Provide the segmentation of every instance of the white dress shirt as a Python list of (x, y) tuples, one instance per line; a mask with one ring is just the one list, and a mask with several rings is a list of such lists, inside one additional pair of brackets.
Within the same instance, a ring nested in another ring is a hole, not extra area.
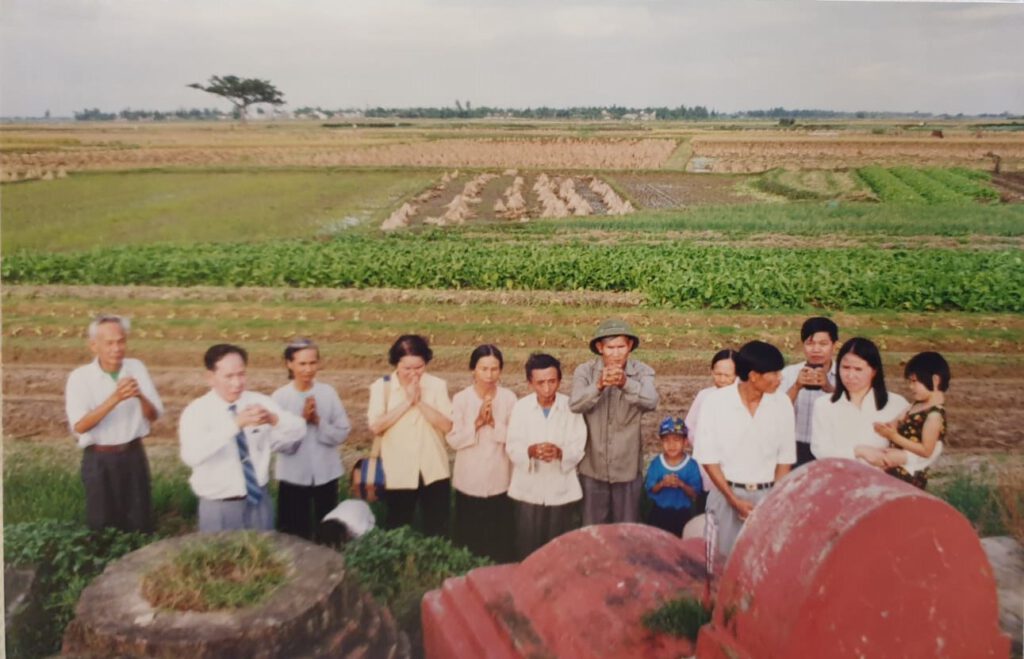
[[(246, 495), (245, 479), (235, 437), (240, 429), (227, 402), (212, 390), (203, 396), (191, 402), (183, 411), (179, 426), (181, 459), (194, 470), (189, 481), (194, 493), (199, 497), (210, 499), (224, 499)], [(267, 395), (245, 390), (235, 403), (237, 413), (249, 405), (260, 405), (278, 417), (277, 425), (249, 426), (244, 429), (249, 452), (259, 485), (267, 484), (272, 451), (287, 447), (301, 440), (307, 430), (304, 419), (283, 409)]]
[[(512, 474), (508, 494), (510, 498), (532, 504), (554, 506), (567, 504), (582, 499), (582, 491), (575, 468), (583, 458), (587, 437), (587, 428), (583, 416), (570, 410), (568, 396), (558, 392), (547, 418), (534, 393), (517, 401), (512, 410), (506, 442), (506, 451), (512, 463)], [(554, 444), (562, 450), (562, 458), (558, 461), (546, 462), (528, 457), (528, 446), (546, 442)]]
[[(119, 445), (150, 434), (150, 424), (143, 413), (141, 401), (136, 397), (118, 403), (96, 426), (84, 433), (75, 433), (74, 425), (90, 412), (100, 406), (116, 389), (116, 381), (101, 369), (97, 358), (90, 363), (75, 369), (70, 375), (66, 384), (66, 412), (70, 426), (80, 448), (95, 444), (104, 445)], [(117, 379), (129, 377), (135, 378), (142, 393), (154, 407), (159, 418), (164, 412), (163, 404), (143, 363), (137, 359), (125, 358)]]
[(855, 459), (854, 450), (857, 445), (865, 445), (880, 448), (889, 448), (889, 441), (875, 432), (872, 425), (876, 422), (887, 423), (898, 418), (908, 406), (908, 401), (898, 394), (889, 392), (887, 404), (881, 411), (877, 409), (873, 390), (869, 390), (858, 409), (844, 394), (834, 404), (829, 396), (820, 398), (814, 402), (813, 415), (811, 450), (816, 458), (836, 457)]
[(792, 464), (796, 462), (793, 407), (789, 398), (780, 388), (775, 394), (764, 394), (753, 416), (741, 400), (738, 378), (733, 384), (708, 393), (702, 403), (697, 428), (693, 457), (701, 464), (718, 464), (727, 480), (743, 484), (769, 483), (775, 481), (775, 467), (780, 464)]
[(314, 381), (311, 389), (304, 392), (297, 391), (293, 381), (273, 392), (272, 398), (283, 409), (301, 418), (306, 400), (310, 397), (314, 398), (319, 421), (317, 425), (306, 423), (306, 432), (300, 442), (279, 452), (276, 459), (275, 475), (278, 480), (301, 486), (317, 486), (340, 478), (343, 472), (338, 446), (344, 442), (351, 430), (351, 422), (334, 387)]

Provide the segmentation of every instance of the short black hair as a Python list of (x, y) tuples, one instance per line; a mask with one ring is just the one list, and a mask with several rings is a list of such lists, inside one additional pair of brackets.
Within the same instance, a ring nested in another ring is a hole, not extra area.
[[(319, 358), (319, 349), (317, 344), (313, 341), (307, 338), (296, 338), (287, 345), (284, 350), (283, 355), (286, 362), (292, 361), (296, 353), (308, 349), (312, 349), (316, 351)], [(288, 367), (288, 380), (294, 379), (294, 373)]]
[(239, 355), (245, 365), (248, 361), (248, 355), (247, 351), (239, 346), (231, 344), (216, 344), (208, 349), (204, 355), (204, 364), (207, 370), (211, 371), (215, 371), (218, 363), (225, 357), (230, 354), (235, 354)]
[(474, 349), (470, 356), (469, 369), (474, 370), (480, 359), (487, 356), (493, 356), (498, 360), (500, 369), (504, 367), (503, 357), (502, 353), (498, 347), (492, 344), (483, 344)]
[(393, 366), (397, 366), (402, 357), (407, 356), (414, 356), (422, 358), (425, 363), (429, 363), (433, 357), (433, 353), (429, 346), (427, 339), (422, 336), (410, 334), (400, 336), (394, 343), (389, 350), (389, 363)]
[(724, 349), (716, 352), (711, 361), (711, 368), (713, 369), (718, 362), (725, 360), (731, 360), (735, 362), (736, 351), (732, 349)]
[(947, 391), (951, 377), (949, 365), (940, 353), (932, 351), (915, 354), (907, 363), (904, 370), (904, 375), (907, 379), (912, 375), (930, 391), (934, 391), (933, 376), (939, 376), (938, 389), (943, 392)]
[(883, 365), (879, 350), (876, 344), (867, 338), (855, 337), (846, 341), (841, 347), (836, 358), (837, 370), (839, 374), (836, 382), (836, 386), (831, 398), (831, 402), (837, 402), (844, 394), (848, 400), (851, 396), (842, 381), (841, 371), (843, 359), (849, 352), (864, 360), (875, 372), (871, 385), (874, 395), (877, 410), (883, 410), (888, 402), (889, 398), (885, 382)]
[(736, 354), (734, 360), (738, 377), (743, 381), (747, 381), (751, 372), (755, 372), (763, 374), (782, 370), (785, 364), (782, 353), (774, 345), (758, 340), (754, 340), (743, 345)]
[(527, 380), (532, 382), (532, 372), (535, 370), (544, 370), (552, 367), (556, 369), (560, 381), (562, 378), (561, 364), (559, 360), (551, 355), (544, 353), (532, 353), (528, 358), (525, 365), (525, 371)]
[(800, 334), (802, 343), (818, 332), (826, 332), (834, 343), (838, 340), (839, 332), (838, 327), (835, 322), (828, 318), (819, 316), (806, 319), (802, 325)]

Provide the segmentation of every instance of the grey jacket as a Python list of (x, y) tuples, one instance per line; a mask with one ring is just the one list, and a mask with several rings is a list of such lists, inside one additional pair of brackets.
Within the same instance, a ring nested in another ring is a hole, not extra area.
[(631, 481), (640, 476), (642, 467), (641, 417), (644, 412), (656, 410), (659, 399), (654, 383), (655, 370), (643, 363), (632, 359), (627, 360), (625, 370), (627, 382), (622, 388), (610, 387), (598, 392), (597, 385), (603, 366), (602, 359), (596, 358), (577, 367), (574, 373), (570, 404), (570, 410), (584, 415), (588, 431), (586, 454), (579, 466), (579, 474), (598, 480), (614, 483)]

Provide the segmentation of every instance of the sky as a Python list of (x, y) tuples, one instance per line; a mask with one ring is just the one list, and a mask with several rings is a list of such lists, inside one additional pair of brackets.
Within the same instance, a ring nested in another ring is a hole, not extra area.
[(308, 106), (330, 108), (453, 106), (456, 99), (478, 106), (517, 107), (596, 105), (651, 106), (701, 105), (722, 112), (771, 108), (960, 113), (1024, 113), (1024, 3), (653, 0), (0, 0), (0, 116), (68, 116), (82, 108), (171, 110), (198, 107), (230, 108), (230, 103), (185, 85), (228, 74), (269, 80), (281, 90), (290, 109)]

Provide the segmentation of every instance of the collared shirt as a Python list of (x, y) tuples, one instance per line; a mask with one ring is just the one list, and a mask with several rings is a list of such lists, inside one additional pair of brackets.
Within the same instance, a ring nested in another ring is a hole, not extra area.
[(631, 481), (640, 476), (643, 464), (642, 455), (641, 418), (644, 412), (656, 409), (659, 397), (654, 384), (655, 370), (643, 363), (629, 358), (625, 366), (626, 384), (622, 387), (607, 387), (601, 391), (596, 387), (603, 369), (603, 361), (599, 358), (579, 365), (574, 373), (570, 409), (584, 415), (588, 432), (586, 453), (579, 467), (580, 474), (597, 480), (614, 483)]
[(453, 478), (453, 486), (462, 493), (477, 497), (488, 497), (507, 492), (510, 480), (511, 466), (505, 451), (505, 444), (511, 411), (517, 400), (516, 395), (508, 388), (498, 387), (491, 405), (494, 426), (487, 425), (477, 428), (475, 422), (483, 403), (474, 386), (470, 386), (453, 396), (453, 426), (446, 438), (449, 446), (456, 451)]
[(301, 486), (317, 486), (339, 478), (343, 472), (338, 446), (344, 442), (351, 430), (350, 420), (335, 389), (327, 384), (314, 381), (311, 390), (303, 392), (298, 391), (292, 382), (275, 391), (271, 398), (283, 409), (302, 418), (305, 402), (310, 397), (314, 398), (319, 422), (315, 425), (306, 422), (306, 433), (299, 443), (278, 453), (275, 466), (275, 475), (278, 480)]
[(876, 433), (872, 427), (875, 422), (886, 423), (898, 418), (908, 406), (907, 400), (898, 394), (889, 392), (887, 404), (881, 411), (877, 409), (873, 389), (863, 399), (859, 408), (843, 394), (834, 404), (829, 396), (820, 398), (814, 403), (811, 450), (816, 458), (837, 457), (855, 459), (854, 450), (857, 445), (865, 445), (880, 448), (888, 448), (889, 441)]
[[(795, 425), (796, 441), (806, 443), (811, 441), (812, 427), (812, 414), (815, 402), (824, 396), (831, 396), (822, 389), (814, 389), (800, 388), (793, 404), (795, 412)], [(800, 372), (806, 365), (806, 361), (788, 366), (782, 370), (782, 380), (779, 388), (779, 392), (786, 393), (797, 380)], [(836, 385), (836, 370), (834, 360), (827, 373), (827, 380), (833, 389)]]
[[(75, 433), (74, 425), (90, 412), (100, 406), (116, 389), (116, 381), (100, 367), (98, 358), (90, 363), (75, 369), (70, 375), (66, 384), (66, 412), (69, 424), (80, 448), (95, 444), (104, 445), (119, 445), (150, 434), (150, 424), (143, 413), (141, 401), (136, 397), (118, 403), (96, 426), (84, 433)], [(117, 378), (135, 377), (141, 392), (156, 410), (158, 418), (164, 411), (162, 401), (143, 363), (137, 359), (125, 358)]]
[[(558, 506), (581, 500), (582, 490), (575, 468), (583, 457), (587, 439), (587, 428), (582, 416), (571, 411), (568, 397), (557, 392), (555, 401), (546, 416), (534, 393), (518, 400), (512, 409), (506, 443), (506, 451), (512, 463), (512, 473), (508, 496), (513, 499), (536, 505)], [(528, 454), (529, 445), (546, 442), (557, 445), (562, 451), (562, 460), (549, 462), (530, 458)]]
[[(387, 489), (418, 489), (421, 474), (425, 485), (450, 477), (449, 461), (443, 433), (432, 425), (418, 408), (412, 408), (400, 417), (382, 436), (381, 450)], [(395, 371), (386, 383), (382, 377), (371, 385), (367, 414), (370, 424), (388, 411), (404, 404), (407, 398)], [(446, 382), (426, 372), (420, 379), (421, 397), (423, 402), (451, 419), (452, 407)], [(387, 400), (385, 406), (385, 385), (387, 388)]]
[(738, 379), (734, 384), (716, 390), (708, 394), (700, 412), (693, 456), (700, 464), (719, 464), (726, 480), (746, 484), (774, 482), (776, 465), (796, 463), (796, 448), (794, 434), (794, 418), (791, 401), (781, 388), (775, 393), (763, 395), (753, 416), (741, 400)]
[(209, 499), (223, 499), (246, 495), (245, 478), (235, 437), (240, 429), (236, 421), (236, 413), (251, 405), (260, 405), (278, 417), (278, 422), (274, 427), (267, 424), (244, 428), (249, 453), (260, 486), (267, 484), (272, 451), (285, 448), (301, 440), (307, 430), (304, 419), (283, 409), (267, 395), (245, 390), (235, 403), (235, 413), (229, 409), (230, 404), (212, 390), (191, 402), (182, 413), (179, 426), (181, 459), (193, 470), (189, 482), (196, 496)]

